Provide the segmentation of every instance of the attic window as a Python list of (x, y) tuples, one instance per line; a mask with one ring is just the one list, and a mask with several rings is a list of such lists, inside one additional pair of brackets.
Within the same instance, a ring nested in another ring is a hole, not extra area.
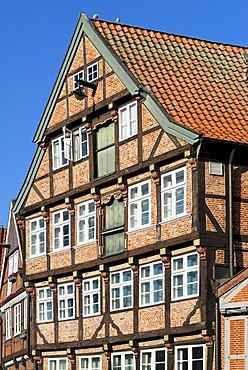
[(73, 90), (77, 89), (79, 86), (79, 80), (83, 80), (84, 76), (84, 72), (82, 70), (78, 72), (73, 75)]
[(90, 82), (96, 80), (98, 77), (98, 64), (97, 62), (87, 67), (87, 81)]
[(216, 162), (209, 162), (209, 174), (214, 175), (222, 176), (223, 174), (223, 167), (222, 163)]

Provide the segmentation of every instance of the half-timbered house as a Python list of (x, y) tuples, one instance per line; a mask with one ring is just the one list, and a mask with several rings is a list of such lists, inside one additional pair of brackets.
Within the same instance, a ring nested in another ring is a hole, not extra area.
[(10, 210), (5, 242), (1, 244), (1, 252), (2, 260), (0, 282), (0, 301), (1, 323), (1, 334), (0, 338), (1, 342), (0, 349), (1, 363), (2, 369), (33, 369), (33, 363), (29, 354), (29, 331), (28, 308), (28, 299), (26, 291), (23, 287), (22, 276), (22, 254), (17, 223), (14, 215)]
[(29, 171), (15, 203), (13, 210), (21, 227), (20, 231), (24, 258), (23, 269), (26, 290), (30, 298), (30, 340), (34, 362), (47, 370), (76, 369), (112, 370), (157, 369), (211, 369), (214, 363), (215, 315), (215, 295), (212, 289), (213, 283), (219, 278), (232, 275), (247, 264), (248, 223), (247, 218), (247, 157), (248, 151), (246, 57), (247, 49), (158, 32), (99, 20), (89, 20), (85, 14), (81, 14), (64, 60), (34, 137), (37, 148)]

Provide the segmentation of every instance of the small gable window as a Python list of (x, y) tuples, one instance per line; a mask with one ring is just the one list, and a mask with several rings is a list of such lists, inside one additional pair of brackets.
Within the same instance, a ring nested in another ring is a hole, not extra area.
[(79, 86), (79, 80), (83, 80), (84, 76), (84, 72), (82, 70), (78, 72), (73, 75), (73, 90), (76, 90)]
[(64, 134), (65, 152), (65, 156), (66, 160), (71, 160), (69, 161), (75, 162), (81, 159), (86, 157), (88, 154), (88, 136), (87, 131), (84, 127), (80, 127), (79, 129), (72, 131), (67, 128), (64, 128)]
[(65, 149), (64, 136), (62, 136), (52, 141), (52, 153), (53, 165), (53, 169), (55, 170), (68, 164), (68, 161), (65, 156)]
[(124, 140), (137, 134), (137, 102), (133, 102), (131, 103), (126, 105), (120, 108), (118, 112), (119, 118), (119, 138), (120, 140)]
[(98, 64), (97, 62), (87, 67), (87, 78), (88, 82), (91, 82), (97, 79), (98, 79)]
[(44, 254), (45, 253), (46, 235), (46, 225), (43, 217), (39, 217), (30, 221), (30, 256), (32, 257)]

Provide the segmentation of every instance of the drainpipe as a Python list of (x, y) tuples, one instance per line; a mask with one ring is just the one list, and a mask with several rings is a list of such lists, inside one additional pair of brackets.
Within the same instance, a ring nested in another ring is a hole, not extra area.
[(216, 293), (215, 300), (215, 366), (216, 370), (221, 370), (221, 357), (220, 334), (220, 329), (219, 310), (219, 299)]
[(232, 186), (233, 179), (232, 172), (233, 168), (232, 164), (235, 151), (235, 149), (234, 148), (231, 152), (229, 159), (228, 166), (228, 178), (229, 194), (228, 198), (229, 202), (229, 249), (229, 256), (230, 272), (230, 276), (231, 278), (234, 274), (234, 261), (233, 240), (233, 184)]

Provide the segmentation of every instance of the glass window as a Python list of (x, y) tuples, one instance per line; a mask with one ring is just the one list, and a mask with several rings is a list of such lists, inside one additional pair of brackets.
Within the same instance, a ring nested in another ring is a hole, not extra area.
[(142, 228), (151, 224), (150, 196), (150, 181), (145, 181), (138, 184), (129, 187), (129, 194), (128, 198), (129, 202), (129, 230), (133, 230)]
[(156, 262), (140, 266), (140, 305), (143, 306), (158, 304), (164, 301), (164, 268), (162, 262)]
[(38, 306), (37, 304), (38, 312), (38, 320), (39, 322), (43, 322), (52, 321), (53, 319), (53, 293), (50, 287), (45, 287), (43, 288), (39, 288), (38, 291)]
[(98, 77), (98, 64), (97, 62), (87, 67), (87, 78), (88, 82), (91, 82), (97, 79)]
[(21, 303), (18, 303), (18, 304), (14, 306), (14, 335), (17, 335), (21, 333)]
[(204, 351), (204, 346), (202, 345), (193, 345), (191, 346), (180, 346), (176, 347), (176, 370), (202, 370), (205, 368)]
[(101, 370), (101, 360), (100, 356), (81, 356), (79, 362), (80, 360), (80, 370)]
[(141, 370), (166, 370), (167, 368), (167, 349), (163, 349), (159, 348), (161, 349), (142, 350), (141, 353)]
[(132, 307), (133, 303), (133, 275), (131, 270), (125, 270), (118, 272), (114, 272), (110, 274), (110, 283), (111, 305), (111, 310), (117, 310), (124, 309)]
[(62, 211), (55, 212), (53, 215), (53, 249), (56, 250), (67, 248), (70, 246), (70, 220), (69, 211), (67, 210), (60, 210)]
[(73, 90), (77, 89), (79, 86), (79, 82), (77, 81), (82, 80), (83, 80), (84, 76), (84, 72), (82, 70), (78, 72), (73, 75)]
[(94, 241), (96, 238), (96, 212), (95, 201), (91, 200), (78, 205), (78, 244), (86, 243)]
[(65, 148), (64, 137), (62, 136), (52, 141), (52, 152), (53, 164), (53, 168), (54, 170), (59, 168), (67, 164), (68, 162), (68, 161), (65, 156)]
[(74, 299), (74, 284), (72, 283), (68, 283), (66, 284), (62, 284), (58, 286), (58, 304), (59, 316), (59, 320), (63, 320), (73, 318), (74, 316), (74, 309), (75, 304)]
[(12, 319), (11, 310), (10, 308), (5, 311), (5, 315), (6, 331), (6, 340), (10, 339), (12, 336)]
[(120, 108), (118, 114), (119, 112), (119, 136), (120, 140), (123, 140), (133, 136), (137, 134), (137, 102), (133, 102), (129, 104), (128, 104), (123, 107)]
[(135, 362), (133, 353), (127, 352), (121, 352), (123, 353), (118, 353), (112, 354), (111, 368), (113, 368), (110, 370), (135, 370)]
[(43, 217), (39, 217), (30, 221), (30, 256), (32, 257), (41, 255), (45, 253), (46, 241), (46, 225)]
[(100, 278), (98, 277), (96, 278), (92, 278), (83, 280), (83, 316), (91, 316), (100, 314)]
[(199, 295), (199, 255), (198, 252), (184, 255), (177, 257), (172, 257), (172, 299), (174, 300), (187, 298), (197, 296)]
[(68, 370), (68, 362), (67, 358), (54, 358), (52, 359), (48, 359), (48, 369), (51, 370)]

